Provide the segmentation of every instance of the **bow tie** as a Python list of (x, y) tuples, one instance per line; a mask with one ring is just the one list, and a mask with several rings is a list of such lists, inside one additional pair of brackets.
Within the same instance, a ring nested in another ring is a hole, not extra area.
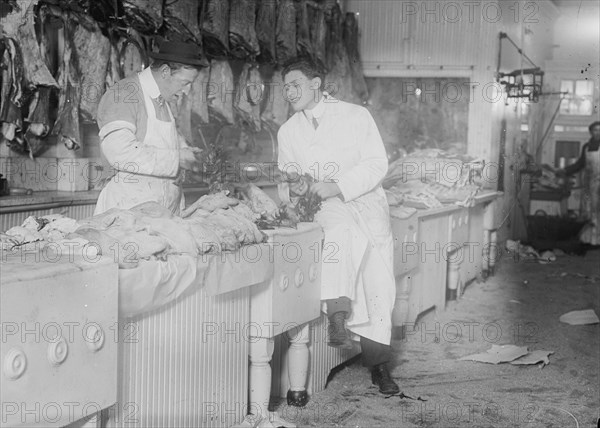
[(164, 96), (160, 95), (156, 98), (158, 105), (159, 103), (159, 106), (163, 107), (165, 102)]

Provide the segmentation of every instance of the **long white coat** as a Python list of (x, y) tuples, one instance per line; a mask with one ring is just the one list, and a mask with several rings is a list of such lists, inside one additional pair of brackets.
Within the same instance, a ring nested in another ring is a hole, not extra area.
[(352, 313), (346, 324), (352, 332), (383, 344), (389, 344), (391, 337), (391, 316), (395, 299), (395, 280), (393, 272), (393, 240), (391, 230), (388, 205), (385, 194), (380, 184), (387, 171), (388, 162), (384, 146), (373, 118), (365, 108), (326, 97), (324, 101), (324, 110), (316, 130), (303, 112), (298, 112), (280, 128), (278, 135), (279, 152), (278, 161), (280, 170), (289, 172), (308, 173), (317, 181), (337, 180), (344, 199), (334, 198), (325, 201), (315, 219), (324, 229), (325, 239), (322, 256), (322, 300), (346, 296), (352, 300)]

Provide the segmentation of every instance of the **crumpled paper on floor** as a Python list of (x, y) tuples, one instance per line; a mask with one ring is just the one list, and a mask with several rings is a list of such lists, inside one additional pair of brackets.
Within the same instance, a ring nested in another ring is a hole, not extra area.
[(510, 364), (517, 365), (532, 365), (542, 363), (542, 367), (550, 363), (548, 356), (554, 353), (553, 351), (539, 350), (535, 350), (522, 357), (510, 362)]
[(587, 310), (572, 311), (562, 315), (559, 319), (561, 322), (572, 325), (583, 325), (596, 324), (600, 322), (600, 320), (593, 309), (589, 309)]
[(460, 361), (469, 360), (487, 363), (496, 364), (512, 361), (529, 353), (527, 347), (520, 347), (513, 345), (492, 345), (490, 349), (485, 352), (459, 358)]
[(515, 345), (493, 345), (485, 352), (471, 355), (459, 358), (459, 361), (474, 361), (495, 364), (509, 362), (515, 365), (533, 365), (541, 362), (543, 367), (550, 363), (548, 356), (554, 353), (553, 351), (537, 350), (529, 352), (527, 347), (519, 347)]

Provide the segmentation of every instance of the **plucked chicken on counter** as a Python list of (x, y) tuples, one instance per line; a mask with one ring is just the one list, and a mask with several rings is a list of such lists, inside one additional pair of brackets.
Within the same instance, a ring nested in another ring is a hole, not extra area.
[(189, 255), (194, 256), (238, 250), (241, 246), (264, 242), (268, 236), (258, 228), (295, 227), (298, 222), (307, 219), (303, 211), (290, 214), (289, 208), (280, 207), (262, 190), (253, 183), (234, 187), (234, 192), (223, 190), (201, 197), (182, 212), (181, 218), (155, 202), (146, 202), (127, 210), (111, 209), (99, 215), (78, 221), (58, 214), (39, 217), (28, 217), (22, 225), (13, 227), (0, 235), (0, 248), (4, 255), (14, 253), (34, 253), (38, 251), (50, 259), (66, 255), (78, 254), (93, 260), (100, 256), (111, 256), (118, 262), (120, 268), (136, 268), (140, 259), (164, 259), (170, 255)]

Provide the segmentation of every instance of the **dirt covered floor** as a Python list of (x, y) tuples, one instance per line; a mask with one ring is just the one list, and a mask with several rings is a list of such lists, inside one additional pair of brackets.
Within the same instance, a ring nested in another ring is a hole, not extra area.
[[(281, 403), (277, 409), (287, 420), (301, 426), (336, 427), (591, 427), (597, 426), (600, 406), (600, 325), (569, 325), (559, 321), (560, 315), (573, 310), (593, 309), (600, 316), (600, 251), (590, 251), (584, 257), (563, 255), (550, 264), (540, 264), (536, 261), (503, 259), (494, 275), (483, 282), (475, 282), (467, 287), (461, 299), (448, 303), (444, 311), (431, 311), (418, 319), (414, 328), (409, 327), (404, 338), (393, 341), (394, 357), (392, 374), (404, 395), (385, 397), (371, 384), (369, 372), (360, 365), (360, 357), (337, 369), (325, 390), (312, 396), (308, 406), (300, 409)], [(529, 351), (538, 350), (552, 351), (548, 365), (513, 365), (509, 363), (493, 364), (457, 360), (462, 357), (488, 350), (493, 344), (527, 346)]]

